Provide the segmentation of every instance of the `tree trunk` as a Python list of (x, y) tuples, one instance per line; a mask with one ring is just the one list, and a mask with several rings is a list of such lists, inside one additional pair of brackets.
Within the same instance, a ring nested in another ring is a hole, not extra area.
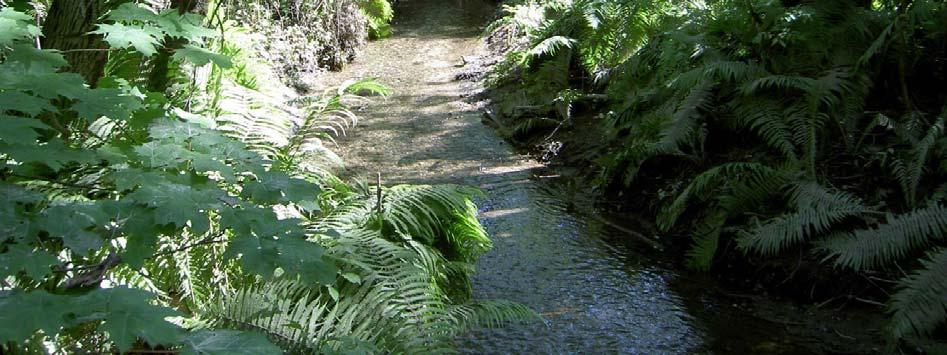
[(44, 36), (41, 43), (43, 48), (63, 50), (65, 57), (69, 64), (69, 69), (83, 76), (89, 85), (94, 86), (103, 73), (107, 58), (107, 46), (100, 36), (88, 34), (94, 29), (100, 18), (106, 11), (105, 1), (99, 0), (53, 0), (43, 27)]
[[(182, 39), (165, 38), (163, 46), (151, 62), (151, 69), (148, 76), (147, 89), (153, 92), (165, 92), (170, 84), (169, 71), (170, 60), (174, 50), (179, 48), (187, 42)], [(195, 10), (200, 0), (174, 0), (170, 6), (176, 9), (182, 15)]]

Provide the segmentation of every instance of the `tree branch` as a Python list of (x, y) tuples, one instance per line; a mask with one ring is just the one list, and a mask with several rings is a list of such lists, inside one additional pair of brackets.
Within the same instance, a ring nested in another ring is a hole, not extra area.
[[(72, 289), (82, 287), (89, 287), (97, 285), (104, 280), (106, 273), (122, 263), (122, 257), (112, 250), (105, 259), (96, 264), (75, 267), (70, 269), (60, 268), (54, 271), (61, 273), (73, 271), (86, 271), (69, 279), (63, 284), (63, 288), (67, 289)], [(177, 248), (153, 254), (145, 259), (152, 259), (177, 253), (199, 246), (226, 242), (226, 239), (219, 239), (223, 233), (219, 233), (203, 239), (203, 240)]]

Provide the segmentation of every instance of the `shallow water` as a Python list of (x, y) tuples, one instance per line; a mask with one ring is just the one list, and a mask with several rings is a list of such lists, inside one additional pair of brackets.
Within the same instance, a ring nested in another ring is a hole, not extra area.
[(680, 298), (669, 288), (668, 281), (675, 274), (654, 264), (645, 256), (608, 240), (617, 238), (608, 227), (569, 212), (569, 204), (561, 199), (554, 186), (532, 179), (513, 184), (499, 184), (487, 189), (488, 198), (482, 203), (483, 223), (495, 238), (495, 250), (483, 257), (478, 266), (479, 273), (474, 277), (475, 295), (480, 298), (498, 298), (515, 300), (527, 304), (543, 316), (545, 322), (532, 326), (480, 331), (459, 341), (465, 353), (603, 353), (686, 353), (702, 348), (704, 335), (693, 323)]
[[(339, 73), (330, 73), (319, 79), (328, 88), (352, 78), (376, 77), (395, 91), (389, 98), (376, 100), (361, 109), (361, 124), (339, 140), (341, 154), (347, 165), (347, 175), (369, 177), (381, 172), (385, 183), (455, 183), (480, 186), (486, 194), (479, 202), (481, 219), (496, 246), (479, 261), (473, 282), (476, 298), (510, 300), (524, 303), (542, 315), (545, 321), (531, 325), (476, 331), (455, 341), (462, 353), (690, 353), (694, 352), (755, 353), (799, 353), (805, 336), (787, 334), (781, 325), (738, 314), (739, 305), (705, 292), (705, 280), (680, 274), (662, 261), (662, 255), (645, 243), (633, 243), (627, 233), (602, 223), (594, 208), (576, 208), (576, 202), (587, 204), (588, 196), (569, 190), (537, 162), (517, 153), (482, 122), (479, 107), (464, 100), (477, 84), (453, 80), (464, 68), (465, 58), (477, 55), (482, 48), (478, 37), (494, 9), (480, 0), (404, 0), (397, 10), (399, 14), (392, 38), (369, 43), (357, 61)], [(615, 220), (610, 223), (636, 230), (634, 220)]]

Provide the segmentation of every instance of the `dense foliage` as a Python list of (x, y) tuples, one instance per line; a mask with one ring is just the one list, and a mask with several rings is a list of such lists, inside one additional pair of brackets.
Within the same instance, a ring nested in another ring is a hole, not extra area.
[[(318, 96), (300, 97), (277, 81), (263, 79), (278, 71), (265, 63), (253, 46), (261, 34), (221, 16), (231, 10), (217, 2), (205, 3), (206, 19), (180, 6), (168, 8), (154, 2), (111, 2), (90, 35), (104, 42), (103, 48), (38, 49), (42, 29), (34, 23), (44, 6), (26, 12), (0, 7), (0, 213), (0, 352), (50, 352), (61, 353), (159, 351), (204, 354), (359, 351), (406, 353), (449, 350), (451, 336), (469, 327), (498, 324), (533, 317), (527, 308), (503, 301), (470, 301), (469, 276), (476, 258), (491, 247), (470, 198), (478, 192), (461, 186), (372, 186), (344, 183), (331, 174), (337, 157), (323, 145), (355, 119), (348, 106), (361, 93), (385, 94), (386, 88), (370, 81), (353, 82)], [(101, 78), (84, 78), (66, 54), (107, 52)], [(56, 5), (105, 4), (93, 0)], [(50, 16), (44, 28), (61, 19)]]
[(241, 0), (228, 7), (222, 17), (244, 23), (268, 40), (260, 42), (259, 50), (267, 62), (277, 65), (277, 73), (297, 89), (307, 89), (313, 83), (307, 82), (308, 75), (325, 69), (339, 70), (356, 56), (359, 48), (369, 38), (382, 38), (390, 35), (390, 22), (394, 15), (391, 3), (387, 0), (285, 0), (281, 1)]
[(544, 147), (596, 172), (588, 177), (609, 191), (620, 189), (637, 205), (648, 205), (660, 231), (691, 244), (687, 253), (690, 266), (706, 271), (726, 248), (735, 248), (755, 263), (765, 263), (785, 254), (809, 253), (808, 261), (898, 280), (889, 301), (890, 335), (896, 339), (932, 335), (947, 319), (947, 208), (947, 139), (944, 135), (947, 95), (941, 84), (947, 80), (947, 3), (931, 0), (877, 1), (773, 1), (550, 0), (546, 1), (512, 1), (504, 8), (506, 16), (490, 27), (487, 40), (505, 56), (491, 78), (504, 132), (517, 138), (539, 137)]

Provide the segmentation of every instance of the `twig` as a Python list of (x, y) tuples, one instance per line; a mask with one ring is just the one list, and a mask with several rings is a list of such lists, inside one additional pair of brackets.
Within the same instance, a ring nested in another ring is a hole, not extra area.
[(117, 51), (121, 49), (111, 48), (104, 48), (100, 49), (96, 48), (90, 48), (86, 49), (72, 49), (59, 51), (62, 53), (83, 52), (106, 52)]
[(377, 213), (380, 218), (381, 217), (383, 212), (382, 197), (381, 173), (379, 171), (377, 174), (376, 187), (376, 191), (377, 205), (376, 203)]
[(600, 223), (622, 232), (639, 240), (648, 244), (657, 250), (662, 250), (663, 248), (659, 243), (641, 233), (619, 225), (613, 222), (607, 220), (599, 216), (589, 214), (585, 215), (590, 218), (594, 219)]
[(857, 339), (854, 337), (843, 334), (837, 330), (833, 329), (833, 333), (834, 332), (839, 336), (845, 339), (853, 341)]
[(803, 253), (801, 249), (797, 260), (797, 264), (794, 268), (786, 278), (776, 285), (777, 287), (782, 285), (784, 284), (793, 278), (801, 267), (802, 260), (803, 258)]
[(886, 306), (882, 303), (877, 301), (866, 299), (865, 299), (858, 297), (853, 297), (853, 299), (860, 302), (877, 306), (882, 307)]
[(829, 303), (842, 297), (844, 297), (844, 295), (840, 295), (828, 299), (822, 302), (818, 303), (815, 307), (817, 308), (821, 308), (828, 304)]

